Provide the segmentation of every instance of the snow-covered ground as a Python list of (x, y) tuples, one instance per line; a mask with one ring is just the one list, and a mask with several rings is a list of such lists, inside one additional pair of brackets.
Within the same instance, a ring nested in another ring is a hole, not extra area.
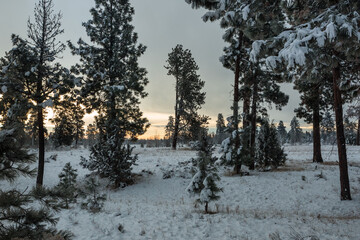
[[(224, 168), (220, 169), (222, 191), (220, 200), (209, 205), (214, 214), (204, 214), (203, 207), (195, 203), (184, 190), (192, 179), (185, 162), (196, 156), (196, 152), (185, 149), (175, 151), (165, 148), (137, 148), (133, 151), (139, 154), (138, 165), (134, 167), (134, 172), (139, 174), (135, 185), (119, 189), (111, 189), (104, 186), (102, 191), (108, 196), (102, 210), (96, 214), (80, 208), (80, 203), (73, 205), (71, 209), (59, 212), (58, 229), (69, 230), (75, 234), (74, 239), (100, 239), (104, 240), (121, 239), (252, 239), (271, 239), (270, 235), (278, 233), (282, 239), (297, 239), (291, 236), (297, 233), (303, 237), (312, 236), (328, 240), (360, 239), (360, 147), (348, 146), (349, 174), (353, 201), (340, 201), (339, 169), (336, 164), (337, 154), (336, 146), (323, 146), (323, 157), (326, 164), (315, 164), (311, 162), (312, 146), (287, 146), (285, 150), (289, 157), (286, 166), (272, 172), (250, 172), (250, 176), (231, 176), (230, 171)], [(72, 166), (78, 169), (78, 181), (81, 185), (89, 172), (79, 166), (80, 156), (88, 157), (89, 153), (85, 148), (79, 150), (48, 152), (47, 156), (58, 154), (57, 161), (46, 163), (44, 185), (53, 186), (58, 183), (58, 175), (66, 162), (71, 162)], [(11, 185), (4, 181), (0, 182), (0, 189), (14, 188), (25, 189), (34, 185), (35, 179), (20, 178)], [(171, 178), (162, 179), (165, 171)], [(120, 232), (118, 228), (119, 224), (123, 225), (124, 231)]]

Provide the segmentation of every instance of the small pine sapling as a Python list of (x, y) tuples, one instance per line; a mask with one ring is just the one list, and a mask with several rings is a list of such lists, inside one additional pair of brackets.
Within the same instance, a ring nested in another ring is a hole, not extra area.
[(258, 150), (256, 156), (256, 167), (263, 170), (275, 168), (279, 166), (284, 165), (286, 160), (286, 156), (279, 140), (277, 133), (277, 129), (273, 123), (270, 125), (268, 120), (266, 119), (261, 127), (258, 138)]
[(60, 206), (67, 209), (69, 208), (69, 203), (77, 202), (76, 201), (76, 189), (77, 191), (76, 184), (77, 170), (72, 168), (72, 167), (69, 161), (64, 167), (62, 171), (59, 175), (60, 182), (58, 184), (55, 188), (55, 190), (60, 198), (64, 201), (63, 202)]
[(198, 153), (198, 157), (194, 160), (197, 164), (197, 171), (193, 177), (189, 185), (185, 190), (192, 195), (198, 195), (197, 201), (201, 203), (205, 204), (205, 213), (208, 213), (208, 202), (216, 200), (221, 197), (216, 194), (222, 189), (217, 186), (216, 182), (220, 180), (220, 177), (216, 173), (217, 170), (214, 164), (217, 158), (212, 156), (213, 148), (208, 142), (207, 137), (205, 134), (202, 137), (200, 144), (200, 149)]
[(85, 202), (82, 203), (82, 208), (89, 210), (94, 213), (100, 211), (103, 205), (103, 201), (107, 200), (106, 199), (106, 195), (104, 194), (100, 194), (98, 188), (100, 185), (97, 179), (93, 177), (90, 177), (90, 178), (86, 180), (84, 188), (79, 190), (80, 195), (81, 195), (86, 198)]
[(133, 183), (134, 182), (131, 171), (132, 169), (132, 165), (134, 165), (137, 159), (137, 155), (132, 155), (132, 151), (134, 147), (132, 147), (128, 144), (124, 144), (124, 138), (116, 136), (112, 137), (109, 141), (100, 141), (94, 145), (91, 149), (91, 154), (89, 159), (81, 157), (80, 165), (92, 171), (97, 171), (102, 178), (108, 178), (115, 188), (124, 187)]

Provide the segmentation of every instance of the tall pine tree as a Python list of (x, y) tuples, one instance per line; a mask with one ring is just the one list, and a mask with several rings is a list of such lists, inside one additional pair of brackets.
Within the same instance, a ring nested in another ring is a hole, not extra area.
[(93, 170), (97, 170), (104, 177), (109, 177), (116, 187), (132, 182), (131, 175), (131, 167), (137, 156), (131, 156), (132, 148), (125, 146), (125, 136), (135, 139), (145, 132), (149, 125), (147, 119), (143, 117), (139, 107), (140, 99), (148, 96), (144, 89), (148, 82), (146, 69), (139, 67), (138, 59), (145, 51), (146, 47), (141, 44), (137, 44), (138, 37), (131, 23), (134, 11), (128, 0), (95, 0), (95, 7), (90, 10), (92, 19), (83, 24), (92, 43), (91, 45), (80, 39), (77, 47), (69, 43), (72, 53), (80, 56), (81, 64), (76, 65), (73, 69), (84, 76), (84, 85), (81, 91), (82, 96), (87, 98), (88, 106), (88, 111), (97, 110), (96, 124), (99, 131), (99, 141), (91, 148), (91, 155), (89, 160), (83, 159), (83, 166)]
[[(168, 71), (168, 75), (174, 76), (175, 80), (175, 120), (172, 147), (175, 151), (179, 134), (182, 130), (182, 128), (193, 127), (198, 127), (195, 125), (202, 125), (207, 122), (208, 118), (199, 116), (197, 112), (205, 102), (205, 93), (201, 91), (205, 83), (200, 78), (197, 72), (199, 68), (194, 59), (189, 49), (184, 49), (182, 45), (177, 45), (168, 55), (167, 64), (165, 67)], [(197, 139), (199, 136), (195, 136)]]
[(35, 110), (37, 115), (36, 119), (38, 135), (39, 157), (37, 181), (38, 186), (43, 185), (45, 145), (44, 108), (52, 105), (54, 100), (66, 92), (74, 83), (68, 71), (55, 61), (58, 56), (65, 48), (64, 44), (57, 42), (56, 38), (64, 31), (61, 28), (61, 13), (55, 14), (53, 9), (54, 5), (52, 0), (39, 0), (35, 7), (34, 14), (34, 22), (28, 20), (28, 39), (24, 40), (15, 35), (12, 36), (13, 48), (7, 54), (3, 61), (3, 70), (0, 74), (1, 83), (8, 88), (10, 92), (16, 92), (29, 102), (31, 108)]

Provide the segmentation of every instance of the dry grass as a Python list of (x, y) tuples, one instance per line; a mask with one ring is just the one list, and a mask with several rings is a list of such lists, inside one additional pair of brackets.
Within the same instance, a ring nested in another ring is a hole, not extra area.
[(318, 164), (329, 166), (338, 166), (339, 163), (335, 161), (329, 161), (327, 162), (320, 163)]
[(304, 171), (305, 169), (305, 168), (298, 166), (283, 166), (285, 167), (280, 167), (272, 170), (272, 172), (297, 172)]

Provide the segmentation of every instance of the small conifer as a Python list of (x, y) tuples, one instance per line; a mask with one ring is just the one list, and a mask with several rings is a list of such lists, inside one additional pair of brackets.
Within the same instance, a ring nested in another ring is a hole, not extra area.
[(93, 212), (96, 212), (100, 211), (103, 205), (103, 201), (107, 200), (105, 194), (100, 194), (98, 189), (100, 185), (97, 179), (93, 177), (91, 177), (85, 181), (85, 185), (84, 188), (79, 190), (80, 195), (81, 195), (86, 198), (84, 203), (83, 201), (82, 206), (82, 208), (87, 209)]
[(217, 200), (221, 197), (216, 194), (222, 189), (217, 186), (216, 182), (220, 180), (220, 178), (216, 172), (217, 170), (214, 164), (217, 158), (212, 156), (213, 149), (211, 144), (209, 144), (207, 138), (206, 134), (203, 134), (200, 144), (200, 149), (198, 153), (198, 157), (194, 160), (197, 164), (197, 171), (193, 177), (189, 185), (185, 190), (192, 195), (198, 195), (197, 201), (201, 203), (205, 204), (205, 212), (208, 213), (208, 203), (211, 201)]
[(77, 170), (72, 168), (72, 167), (69, 161), (64, 167), (62, 171), (59, 175), (60, 180), (59, 184), (55, 187), (56, 191), (60, 197), (64, 201), (60, 206), (67, 209), (69, 208), (69, 203), (75, 202), (76, 200), (76, 184)]
[(260, 130), (258, 138), (258, 150), (256, 156), (256, 163), (257, 167), (264, 170), (270, 168), (276, 168), (284, 164), (286, 160), (286, 155), (279, 141), (277, 133), (277, 129), (273, 123), (269, 124), (269, 120), (265, 120)]

